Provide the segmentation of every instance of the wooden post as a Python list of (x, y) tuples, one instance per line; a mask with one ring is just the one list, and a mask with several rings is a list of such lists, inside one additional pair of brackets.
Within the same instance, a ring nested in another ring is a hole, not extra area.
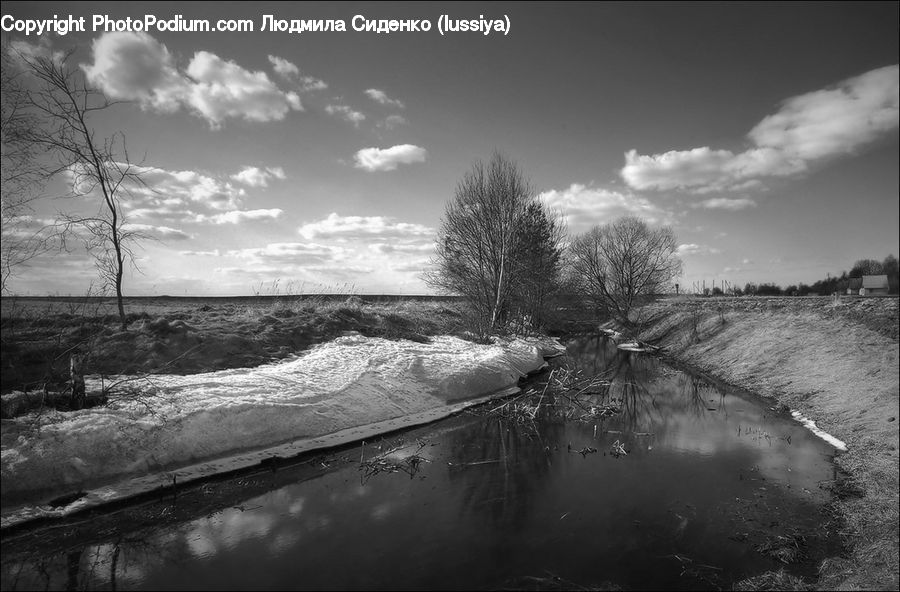
[(85, 401), (85, 385), (83, 371), (83, 356), (76, 354), (72, 354), (70, 358), (70, 403), (72, 409), (83, 409)]

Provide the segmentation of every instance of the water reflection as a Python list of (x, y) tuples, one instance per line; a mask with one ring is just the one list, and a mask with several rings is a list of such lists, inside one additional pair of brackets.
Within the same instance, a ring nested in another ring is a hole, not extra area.
[[(758, 550), (774, 537), (804, 535), (806, 562), (789, 566), (794, 573), (811, 575), (830, 542), (819, 533), (824, 496), (817, 483), (831, 478), (831, 448), (787, 417), (774, 413), (760, 400), (715, 385), (640, 354), (619, 351), (605, 341), (586, 339), (569, 345), (570, 359), (583, 373), (602, 374), (608, 383), (580, 399), (585, 406), (616, 403), (622, 412), (611, 416), (569, 420), (543, 406), (530, 422), (479, 410), (357, 449), (314, 458), (301, 466), (244, 477), (129, 510), (4, 541), (0, 579), (3, 589), (123, 589), (196, 588), (347, 589), (552, 587), (561, 580), (577, 586), (686, 589), (728, 587), (734, 580), (782, 566)], [(383, 457), (399, 460), (412, 449), (424, 459), (414, 473), (380, 473), (363, 480), (360, 459)], [(627, 454), (610, 454), (617, 441)]]

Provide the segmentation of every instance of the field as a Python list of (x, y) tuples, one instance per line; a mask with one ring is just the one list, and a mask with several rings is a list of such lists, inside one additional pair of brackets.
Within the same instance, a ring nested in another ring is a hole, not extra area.
[[(842, 519), (846, 553), (824, 563), (818, 587), (828, 589), (898, 589), (898, 401), (900, 390), (897, 298), (678, 298), (659, 299), (639, 310), (640, 339), (661, 346), (665, 355), (716, 377), (768, 397), (815, 420), (820, 427), (847, 443), (850, 450), (835, 459), (844, 476), (827, 485), (836, 495), (835, 512)], [(69, 356), (74, 352), (86, 355), (85, 374), (185, 374), (258, 365), (289, 357), (346, 333), (424, 342), (439, 334), (472, 338), (462, 303), (448, 298), (390, 299), (351, 296), (315, 297), (195, 298), (136, 298), (127, 300), (128, 331), (121, 331), (111, 299), (4, 299), (2, 311), (2, 392), (43, 388), (62, 389), (68, 377)], [(574, 325), (568, 317), (585, 315), (570, 308), (558, 310), (553, 332), (577, 330), (597, 321), (582, 318)]]

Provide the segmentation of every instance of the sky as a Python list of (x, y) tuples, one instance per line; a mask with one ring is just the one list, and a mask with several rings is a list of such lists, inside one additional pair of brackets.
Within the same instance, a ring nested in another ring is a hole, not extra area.
[[(148, 190), (133, 191), (124, 204), (129, 225), (152, 237), (137, 250), (138, 270), (125, 274), (125, 295), (209, 296), (330, 292), (428, 294), (421, 272), (429, 268), (435, 234), (457, 184), (474, 163), (499, 151), (517, 163), (545, 203), (563, 216), (571, 236), (630, 213), (675, 230), (685, 270), (679, 284), (810, 283), (850, 268), (857, 259), (898, 255), (898, 3), (460, 3), (4, 2), (2, 12), (15, 20), (86, 17), (85, 32), (2, 33), (3, 41), (24, 54), (47, 55), (72, 51), (68, 61), (92, 85), (120, 103), (93, 116), (91, 123), (101, 136), (124, 132), (132, 161), (140, 165)], [(34, 260), (11, 281), (12, 292), (33, 295), (83, 295), (98, 281), (90, 257), (77, 249)], [(160, 19), (250, 19), (254, 31), (93, 31), (93, 15)], [(341, 19), (347, 31), (261, 31), (264, 14), (281, 19)], [(356, 32), (351, 23), (360, 20), (428, 19), (430, 31)], [(90, 197), (40, 200), (32, 214), (36, 223), (61, 210), (95, 208)], [(440, 17), (491, 21), (491, 30), (438, 32)], [(66, 179), (59, 179), (47, 194), (64, 195)]]

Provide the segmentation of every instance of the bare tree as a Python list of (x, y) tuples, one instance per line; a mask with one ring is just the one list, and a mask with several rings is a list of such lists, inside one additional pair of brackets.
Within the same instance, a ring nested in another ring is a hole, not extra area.
[(64, 249), (69, 238), (75, 236), (81, 239), (94, 260), (102, 279), (115, 292), (119, 317), (123, 330), (127, 327), (123, 301), (123, 277), (126, 264), (134, 264), (133, 246), (144, 236), (128, 227), (122, 205), (130, 187), (142, 184), (139, 167), (131, 163), (123, 134), (118, 132), (109, 137), (99, 139), (90, 121), (93, 115), (113, 105), (101, 92), (89, 86), (80, 72), (67, 66), (66, 59), (53, 56), (19, 56), (36, 85), (28, 91), (28, 108), (37, 121), (26, 140), (50, 155), (51, 161), (46, 170), (47, 177), (59, 174), (68, 175), (72, 189), (71, 195), (95, 198), (99, 202), (96, 213), (87, 215), (67, 213), (60, 215), (55, 234)]
[(38, 125), (37, 119), (29, 108), (29, 94), (23, 80), (23, 72), (13, 63), (7, 47), (3, 47), (0, 52), (0, 145), (2, 152), (0, 163), (0, 219), (2, 223), (2, 239), (0, 249), (0, 291), (5, 294), (8, 290), (8, 281), (20, 267), (49, 248), (44, 226), (33, 217), (32, 202), (40, 197), (45, 177), (40, 163), (41, 149), (30, 138), (31, 131)]
[(626, 216), (610, 224), (595, 227), (586, 233), (575, 238), (569, 249), (572, 282), (577, 288), (618, 321), (630, 325), (629, 314), (640, 298), (664, 291), (681, 272), (682, 264), (677, 255), (677, 241), (671, 228), (667, 227), (652, 229), (642, 219), (632, 216)]
[(479, 332), (483, 335), (493, 332), (505, 324), (516, 303), (543, 304), (550, 284), (554, 282), (559, 266), (561, 233), (558, 221), (535, 197), (535, 191), (515, 164), (497, 152), (488, 164), (477, 162), (458, 184), (454, 197), (447, 205), (437, 240), (435, 270), (425, 278), (433, 286), (465, 297), (476, 312)]

